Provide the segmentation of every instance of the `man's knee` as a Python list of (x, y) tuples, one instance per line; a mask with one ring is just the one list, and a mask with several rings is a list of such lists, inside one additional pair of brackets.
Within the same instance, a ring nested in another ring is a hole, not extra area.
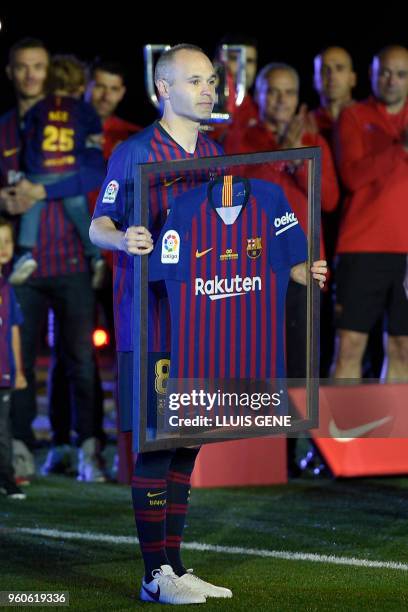
[(366, 334), (349, 330), (339, 330), (338, 335), (338, 360), (347, 362), (356, 361), (361, 361), (368, 339), (368, 334)]
[(389, 360), (398, 361), (404, 363), (408, 366), (408, 336), (389, 336), (388, 339), (387, 352)]

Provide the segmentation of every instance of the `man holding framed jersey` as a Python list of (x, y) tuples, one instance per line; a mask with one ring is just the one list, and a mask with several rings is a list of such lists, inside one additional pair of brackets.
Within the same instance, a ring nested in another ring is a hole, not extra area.
[[(220, 155), (222, 150), (199, 131), (200, 123), (210, 117), (215, 99), (216, 76), (210, 60), (200, 49), (191, 45), (179, 45), (162, 54), (156, 66), (155, 80), (163, 108), (162, 119), (118, 147), (112, 156), (107, 177), (100, 193), (90, 231), (91, 240), (102, 248), (116, 250), (116, 269), (114, 281), (115, 318), (118, 349), (119, 370), (133, 349), (131, 324), (133, 279), (133, 256), (149, 254), (154, 248), (152, 235), (157, 237), (167, 217), (167, 209), (175, 197), (196, 185), (182, 181), (167, 181), (156, 187), (151, 197), (150, 228), (133, 226), (133, 190), (135, 165), (146, 162)], [(132, 485), (132, 495), (139, 540), (145, 566), (145, 574), (140, 595), (142, 600), (153, 602), (180, 604), (205, 602), (207, 597), (232, 597), (230, 589), (212, 585), (195, 576), (191, 570), (186, 570), (179, 555), (189, 497), (190, 479), (199, 447), (138, 453)], [(326, 273), (326, 262), (318, 261), (312, 268), (313, 277), (323, 286)], [(291, 276), (306, 284), (307, 272), (305, 262), (292, 267)], [(132, 410), (129, 397), (127, 409)]]

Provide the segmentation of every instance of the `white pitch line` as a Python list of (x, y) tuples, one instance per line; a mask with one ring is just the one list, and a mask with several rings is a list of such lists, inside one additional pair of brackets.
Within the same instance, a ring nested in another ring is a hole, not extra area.
[[(333, 555), (325, 555), (310, 553), (277, 551), (261, 549), (215, 545), (196, 542), (185, 542), (182, 547), (187, 550), (204, 551), (225, 554), (263, 557), (295, 561), (306, 561), (339, 565), (369, 568), (408, 571), (408, 564), (397, 562), (379, 561), (349, 557), (340, 557)], [(124, 536), (117, 536), (88, 532), (74, 532), (51, 529), (11, 528), (4, 528), (2, 532), (14, 532), (59, 539), (89, 541), (122, 545), (135, 545), (138, 541), (136, 537)]]

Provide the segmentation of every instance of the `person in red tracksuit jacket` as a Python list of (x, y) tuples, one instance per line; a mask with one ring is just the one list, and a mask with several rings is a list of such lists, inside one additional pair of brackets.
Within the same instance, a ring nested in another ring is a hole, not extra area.
[[(329, 46), (314, 57), (314, 87), (319, 97), (320, 105), (310, 111), (310, 117), (315, 123), (319, 132), (326, 140), (330, 147), (334, 158), (334, 136), (335, 126), (342, 109), (354, 103), (352, 93), (357, 81), (357, 76), (353, 68), (353, 60), (348, 51), (341, 47)], [(333, 357), (335, 350), (335, 334), (333, 292), (333, 276), (328, 291), (322, 295), (321, 316), (321, 324), (325, 331), (320, 338), (320, 375), (325, 378), (330, 375), (333, 363)], [(340, 189), (340, 201), (335, 211), (327, 212), (322, 211), (322, 220), (326, 257), (330, 268), (332, 268), (341, 216), (342, 204), (344, 200), (345, 192), (338, 175)], [(365, 358), (364, 375), (379, 376), (383, 360), (382, 337), (382, 328), (376, 328), (371, 336)]]
[[(358, 79), (353, 69), (353, 63), (350, 54), (344, 49), (340, 47), (328, 47), (316, 56), (314, 60), (314, 85), (320, 99), (320, 106), (310, 111), (311, 120), (315, 122), (319, 134), (324, 137), (329, 145), (334, 157), (334, 135), (336, 123), (341, 112), (345, 108), (353, 104), (352, 91)], [(336, 211), (327, 212), (323, 211), (322, 222), (324, 233), (326, 254), (330, 267), (334, 256), (340, 220), (341, 202)], [(344, 193), (341, 193), (341, 201), (344, 199)]]
[(351, 57), (347, 50), (341, 47), (332, 46), (325, 49), (314, 58), (314, 87), (319, 96), (321, 106), (311, 111), (311, 113), (316, 122), (320, 134), (324, 136), (331, 147), (333, 146), (334, 130), (335, 124), (342, 110), (349, 105), (353, 104), (352, 91), (356, 84), (357, 80), (357, 76), (353, 68), (353, 62)]
[[(256, 97), (259, 108), (259, 120), (257, 125), (242, 130), (239, 138), (226, 138), (225, 149), (227, 153), (239, 153), (275, 150), (308, 146), (320, 146), (322, 150), (322, 184), (321, 188), (322, 210), (333, 211), (338, 204), (339, 190), (330, 148), (324, 138), (318, 134), (316, 127), (310, 119), (304, 106), (297, 111), (299, 100), (299, 77), (297, 71), (290, 65), (279, 63), (273, 63), (265, 66), (259, 74), (256, 81)], [(288, 378), (301, 379), (306, 378), (306, 288), (290, 281), (288, 288), (286, 302), (286, 369)], [(303, 229), (307, 232), (308, 198), (308, 174), (307, 163), (300, 161), (258, 165), (250, 169), (251, 177), (268, 180), (281, 186)], [(299, 476), (299, 469), (295, 459), (296, 449), (295, 438), (288, 443), (288, 467), (290, 476)], [(324, 256), (324, 245), (321, 239), (321, 255)]]
[(99, 61), (92, 65), (92, 70), (91, 77), (87, 87), (86, 95), (86, 99), (94, 108), (101, 120), (103, 128), (103, 152), (105, 160), (108, 160), (115, 147), (133, 134), (141, 130), (140, 127), (117, 116), (115, 113), (118, 106), (126, 94), (125, 73), (123, 68), (118, 62), (108, 61)]
[[(125, 70), (118, 62), (107, 60), (100, 60), (92, 65), (91, 77), (88, 83), (85, 98), (87, 102), (91, 104), (102, 122), (103, 134), (103, 156), (107, 163), (115, 148), (122, 142), (143, 128), (121, 118), (115, 114), (127, 91), (126, 84)], [(89, 194), (90, 213), (93, 213), (99, 192), (99, 188)], [(113, 267), (111, 251), (103, 251), (110, 269)], [(113, 328), (113, 317), (112, 319), (112, 330)]]
[[(299, 102), (299, 78), (295, 69), (287, 64), (271, 63), (264, 67), (257, 77), (256, 86), (256, 97), (259, 108), (258, 124), (243, 128), (238, 138), (231, 139), (227, 136), (223, 147), (228, 154), (256, 152), (311, 146), (319, 146), (322, 150), (322, 210), (333, 211), (338, 204), (339, 190), (333, 160), (328, 144), (309, 120), (305, 107), (302, 105), (296, 113)], [(277, 183), (282, 187), (304, 230), (307, 230), (307, 200), (308, 178), (307, 163), (285, 162), (251, 169), (252, 177), (255, 170), (256, 177)]]
[(408, 170), (408, 49), (398, 46), (389, 46), (373, 57), (370, 74), (373, 94), (367, 101), (354, 104), (342, 112), (338, 126), (338, 154), (340, 174), (348, 191), (337, 245), (338, 261), (336, 272), (337, 293), (336, 310), (338, 333), (338, 350), (335, 371), (336, 378), (360, 378), (362, 358), (370, 331), (377, 321), (387, 315), (388, 342), (385, 348), (387, 360), (387, 380), (408, 380), (408, 301), (403, 286), (407, 266), (408, 238), (407, 226)]

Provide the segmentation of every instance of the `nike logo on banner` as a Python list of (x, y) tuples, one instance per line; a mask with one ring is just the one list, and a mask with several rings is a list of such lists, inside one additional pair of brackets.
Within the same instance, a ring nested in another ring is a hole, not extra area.
[(143, 588), (150, 597), (154, 600), (158, 602), (160, 597), (160, 586), (158, 586), (156, 593), (151, 592), (151, 591), (144, 586), (143, 587)]
[(176, 177), (178, 178), (168, 181), (164, 181), (163, 184), (164, 187), (169, 187), (175, 183), (183, 179), (183, 177)]
[(383, 418), (376, 421), (370, 422), (363, 425), (348, 429), (339, 429), (333, 419), (330, 421), (328, 429), (330, 434), (333, 439), (340, 443), (347, 443), (357, 438), (361, 437), (365, 434), (383, 425), (392, 419), (391, 415)]
[(17, 148), (13, 148), (15, 149), (4, 150), (3, 152), (3, 156), (7, 158), (17, 153), (20, 150)]
[(163, 494), (167, 492), (165, 491), (161, 491), (163, 492), (154, 493), (148, 492), (147, 495), (148, 498), (155, 497)]
[(212, 247), (208, 249), (201, 252), (200, 253), (197, 249), (196, 251), (196, 255), (195, 253), (196, 258), (200, 258), (208, 253), (212, 250), (213, 250), (213, 247)]

